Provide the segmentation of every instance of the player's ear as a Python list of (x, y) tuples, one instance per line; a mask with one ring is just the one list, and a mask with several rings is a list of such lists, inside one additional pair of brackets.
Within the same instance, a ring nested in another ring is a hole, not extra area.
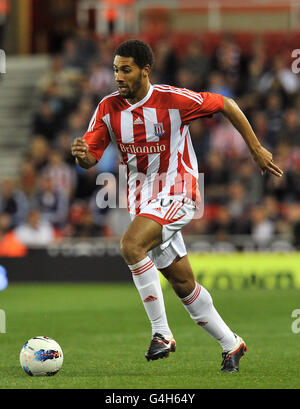
[(150, 65), (148, 64), (146, 65), (145, 65), (142, 71), (144, 76), (147, 77), (145, 76), (149, 76), (151, 69)]

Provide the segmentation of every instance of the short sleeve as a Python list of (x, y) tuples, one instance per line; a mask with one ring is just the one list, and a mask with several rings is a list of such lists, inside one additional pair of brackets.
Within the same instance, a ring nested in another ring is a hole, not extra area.
[(198, 118), (212, 115), (223, 110), (224, 108), (224, 100), (222, 95), (214, 93), (206, 92), (202, 92), (198, 93), (194, 92), (194, 93), (189, 95), (186, 99), (187, 100), (184, 106), (181, 110), (182, 119), (183, 123), (188, 123)]
[(89, 152), (94, 156), (97, 161), (99, 161), (110, 142), (110, 138), (108, 130), (106, 125), (102, 119), (101, 114), (101, 110), (99, 106), (98, 106), (90, 122), (89, 127), (87, 131), (84, 135), (83, 138), (89, 146)]

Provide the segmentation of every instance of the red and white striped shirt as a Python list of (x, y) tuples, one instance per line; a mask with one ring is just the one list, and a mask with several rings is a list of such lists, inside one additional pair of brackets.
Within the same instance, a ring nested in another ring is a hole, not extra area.
[(192, 120), (221, 111), (224, 107), (223, 95), (206, 92), (197, 93), (189, 90), (166, 85), (151, 85), (147, 94), (142, 100), (132, 105), (125, 98), (121, 97), (118, 91), (103, 98), (99, 104), (91, 120), (84, 138), (88, 145), (90, 153), (99, 161), (108, 144), (112, 141), (118, 150), (121, 163), (127, 165), (127, 188), (128, 210), (133, 215), (140, 213), (141, 209), (153, 199), (158, 198), (172, 197), (180, 200), (187, 198), (198, 204), (201, 200), (198, 185), (198, 169), (196, 156), (193, 148), (189, 131), (189, 124)]

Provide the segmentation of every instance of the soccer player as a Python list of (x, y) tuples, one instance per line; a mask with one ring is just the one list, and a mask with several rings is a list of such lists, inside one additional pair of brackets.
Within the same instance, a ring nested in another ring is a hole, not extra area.
[(218, 342), (223, 348), (221, 370), (225, 372), (237, 372), (239, 368), (239, 361), (246, 350), (245, 342), (228, 327), (215, 308), (211, 296), (207, 290), (196, 281), (189, 262), (181, 230), (194, 216), (201, 200), (198, 185), (198, 169), (189, 131), (189, 125), (192, 120), (221, 112), (240, 133), (246, 143), (253, 158), (260, 168), (262, 173), (269, 172), (279, 177), (284, 173), (272, 162), (272, 154), (262, 147), (245, 116), (234, 101), (221, 95), (207, 92), (197, 92), (166, 85), (152, 85), (149, 76), (154, 59), (152, 51), (148, 44), (138, 40), (128, 40), (118, 46), (114, 55), (113, 67), (117, 91), (103, 98), (97, 107), (84, 136), (75, 140), (71, 149), (78, 165), (87, 169), (96, 165), (111, 140), (118, 150), (120, 160), (127, 168), (127, 189), (128, 209), (132, 220), (121, 240), (121, 253), (132, 274), (133, 280), (141, 298), (152, 327), (152, 337), (149, 348), (145, 355), (148, 361), (169, 356), (169, 352), (175, 352), (176, 344), (168, 324), (158, 270), (166, 277), (192, 319)]

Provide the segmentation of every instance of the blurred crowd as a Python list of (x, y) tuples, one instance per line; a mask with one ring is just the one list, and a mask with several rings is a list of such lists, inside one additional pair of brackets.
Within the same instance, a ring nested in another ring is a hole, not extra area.
[[(151, 76), (152, 83), (164, 83), (194, 90), (216, 92), (235, 99), (248, 118), (262, 144), (273, 153), (274, 161), (284, 172), (282, 179), (271, 175), (262, 175), (253, 161), (241, 136), (221, 114), (193, 122), (190, 128), (200, 172), (204, 174), (204, 195), (205, 209), (203, 218), (191, 222), (185, 229), (187, 234), (212, 235), (216, 240), (225, 241), (232, 235), (250, 235), (255, 242), (262, 246), (269, 243), (278, 235), (290, 241), (295, 248), (300, 248), (300, 76), (293, 73), (288, 59), (283, 54), (267, 56), (263, 40), (257, 38), (250, 46), (250, 52), (245, 56), (230, 34), (224, 36), (212, 54), (205, 53), (200, 40), (191, 41), (185, 51), (178, 52), (169, 40), (162, 40), (154, 45), (156, 64)], [(12, 232), (15, 238), (25, 245), (41, 245), (71, 237), (120, 237), (130, 221), (125, 207), (112, 209), (98, 207), (96, 198), (99, 188), (96, 183), (97, 174), (108, 172), (118, 177), (118, 161), (114, 148), (109, 146), (99, 164), (90, 170), (84, 170), (76, 166), (70, 152), (70, 146), (74, 138), (84, 134), (95, 108), (102, 97), (115, 90), (112, 68), (112, 57), (115, 44), (111, 39), (105, 37), (96, 39), (83, 29), (65, 40), (61, 52), (53, 57), (51, 68), (38, 82), (38, 102), (32, 125), (32, 139), (20, 167), (18, 180), (5, 180), (2, 184), (0, 194), (0, 240)]]

